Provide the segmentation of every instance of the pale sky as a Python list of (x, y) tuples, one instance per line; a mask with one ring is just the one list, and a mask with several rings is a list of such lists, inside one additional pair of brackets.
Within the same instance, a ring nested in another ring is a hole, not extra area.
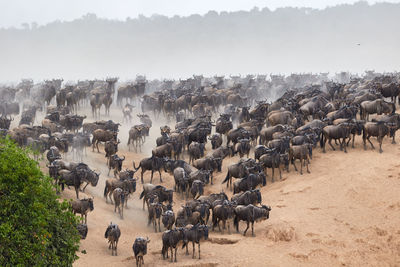
[[(193, 14), (204, 14), (211, 10), (219, 11), (227, 11), (250, 10), (255, 6), (262, 8), (267, 7), (272, 10), (281, 7), (291, 6), (298, 7), (309, 7), (322, 9), (328, 6), (333, 6), (339, 4), (351, 4), (358, 1), (350, 0), (0, 0), (0, 28), (16, 27), (20, 27), (22, 23), (27, 23), (36, 22), (41, 25), (57, 20), (68, 21), (78, 18), (88, 13), (94, 13), (99, 17), (113, 19), (124, 20), (128, 17), (135, 18), (140, 14), (147, 16), (158, 14), (169, 16), (179, 15), (180, 16), (187, 16)], [(385, 1), (373, 0), (367, 0), (371, 4), (378, 2), (400, 2), (400, 0), (389, 0)]]

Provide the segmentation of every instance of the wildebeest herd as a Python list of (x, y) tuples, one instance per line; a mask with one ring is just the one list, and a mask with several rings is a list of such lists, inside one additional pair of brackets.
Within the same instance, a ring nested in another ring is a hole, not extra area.
[[(94, 209), (93, 198), (79, 199), (79, 191), (84, 191), (88, 184), (96, 186), (101, 175), (83, 162), (88, 146), (100, 153), (99, 144), (104, 143), (105, 160), (109, 171), (115, 177), (105, 180), (104, 196), (106, 202), (110, 201), (122, 220), (128, 200), (136, 190), (138, 178), (133, 177), (139, 170), (142, 189), (139, 197), (148, 210), (148, 223), (157, 232), (161, 232), (163, 227), (161, 253), (164, 259), (170, 256), (172, 261), (177, 259), (177, 248), (181, 243), (187, 250), (191, 241), (195, 258), (195, 244), (198, 244), (198, 258), (200, 258), (200, 241), (208, 238), (210, 225), (212, 232), (217, 227), (222, 234), (226, 228), (230, 234), (232, 223), (238, 233), (240, 220), (247, 223), (244, 236), (250, 227), (254, 236), (254, 222), (267, 219), (272, 208), (263, 204), (259, 187), (266, 186), (269, 174), (274, 183), (276, 170), (281, 180), (283, 171), (289, 172), (291, 165), (303, 175), (303, 166), (308, 173), (314, 149), (319, 145), (325, 154), (327, 142), (332, 150), (339, 149), (347, 153), (349, 145), (354, 149), (356, 136), (362, 136), (363, 147), (367, 150), (367, 142), (375, 149), (370, 137), (376, 137), (381, 153), (383, 138), (388, 135), (395, 144), (395, 134), (400, 125), (400, 115), (396, 113), (396, 100), (400, 93), (400, 76), (396, 74), (380, 74), (368, 71), (362, 76), (352, 76), (348, 73), (341, 73), (330, 79), (326, 74), (293, 74), (289, 76), (272, 75), (267, 79), (266, 75), (231, 76), (227, 78), (218, 76), (208, 78), (197, 76), (184, 80), (149, 81), (143, 76), (138, 76), (134, 82), (119, 83), (117, 78), (84, 81), (63, 84), (63, 79), (49, 80), (36, 84), (29, 80), (23, 80), (16, 86), (0, 86), (0, 134), (8, 136), (21, 146), (30, 146), (39, 155), (45, 153), (48, 161), (49, 174), (63, 190), (65, 185), (74, 187), (77, 199), (71, 203), (72, 211), (79, 214), (86, 220), (77, 226), (82, 238), (87, 238), (87, 214)], [(128, 149), (140, 153), (153, 125), (152, 120), (158, 120), (161, 116), (167, 123), (160, 127), (160, 134), (150, 155), (141, 159), (137, 166), (134, 161), (131, 169), (123, 170), (122, 166), (129, 152), (119, 153), (119, 126), (137, 121), (129, 130), (127, 143)], [(213, 187), (216, 172), (222, 172), (223, 160), (237, 155), (241, 158), (235, 163), (227, 166), (225, 178), (222, 182), (234, 193), (230, 200), (225, 192), (204, 194), (206, 187)], [(107, 226), (105, 234), (113, 255), (117, 255), (117, 244), (122, 232), (118, 225), (112, 223)], [(137, 237), (132, 248), (138, 265), (144, 264), (143, 256), (147, 253), (148, 238)], [(109, 116), (113, 102), (121, 109), (120, 123), (109, 120), (100, 120), (100, 109), (104, 106), (105, 117)], [(169, 173), (174, 180), (174, 189), (163, 186), (162, 172)], [(91, 106), (93, 122), (86, 122), (87, 116), (78, 115), (79, 110)], [(35, 125), (37, 111), (44, 111), (46, 115), (39, 125)], [(179, 197), (187, 201), (174, 211), (174, 198)], [(21, 117), (19, 124), (10, 131), (10, 127), (16, 115)], [(153, 184), (153, 172), (159, 173), (159, 184)], [(151, 171), (151, 179), (145, 182), (143, 174)], [(66, 154), (70, 151), (75, 162), (66, 160)]]

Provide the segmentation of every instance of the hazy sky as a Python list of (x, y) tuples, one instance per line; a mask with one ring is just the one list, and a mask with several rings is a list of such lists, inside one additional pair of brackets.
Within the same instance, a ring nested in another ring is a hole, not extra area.
[[(22, 23), (26, 23), (36, 22), (42, 25), (55, 20), (72, 20), (78, 18), (87, 13), (95, 13), (100, 17), (123, 20), (129, 17), (134, 18), (141, 14), (148, 16), (155, 14), (160, 14), (168, 16), (178, 15), (185, 16), (192, 14), (206, 14), (209, 10), (222, 11), (250, 10), (255, 6), (262, 8), (267, 7), (273, 10), (279, 7), (293, 6), (300, 7), (324, 8), (327, 6), (332, 6), (344, 3), (353, 3), (358, 1), (350, 0), (0, 0), (0, 27), (20, 27)], [(395, 1), (391, 0), (384, 1), (368, 0), (369, 3), (382, 2), (400, 2), (400, 0)]]

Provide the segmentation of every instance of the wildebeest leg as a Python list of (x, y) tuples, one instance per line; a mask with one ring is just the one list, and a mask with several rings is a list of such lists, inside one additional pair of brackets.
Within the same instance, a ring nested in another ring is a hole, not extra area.
[(161, 170), (159, 168), (158, 173), (159, 171), (160, 180), (161, 184), (163, 182), (162, 179), (161, 174)]
[(306, 165), (307, 171), (307, 173), (310, 173), (308, 165), (309, 165), (308, 160)]
[(272, 182), (274, 182), (274, 166), (272, 166)]
[(96, 147), (99, 154), (100, 153), (99, 150), (99, 146), (98, 148), (99, 142), (97, 139), (96, 143)]
[(279, 171), (280, 179), (282, 179), (281, 172), (281, 166), (279, 165), (278, 167)]
[[(355, 134), (353, 134), (352, 141), (352, 148), (355, 148), (354, 144), (355, 140)], [(349, 141), (350, 141), (350, 140), (349, 139)]]
[(347, 153), (346, 145), (346, 141), (344, 140), (347, 138), (343, 138), (342, 142), (342, 146), (344, 150), (345, 153)]
[(301, 170), (300, 168), (300, 174), (302, 175), (303, 174), (302, 170), (303, 166), (303, 159), (301, 156), (300, 161), (300, 166)]
[(199, 258), (200, 260), (200, 241), (198, 244), (198, 248)]
[(252, 236), (254, 236), (254, 221), (252, 221), (251, 224), (252, 232)]
[(141, 174), (141, 179), (142, 185), (144, 183), (143, 178), (143, 176), (144, 172), (142, 167)]
[(79, 199), (79, 186), (75, 186), (75, 188), (77, 199)]
[(192, 257), (194, 260), (195, 256), (195, 242), (192, 241), (193, 250), (192, 253)]
[[(335, 151), (335, 149), (333, 145), (331, 144), (332, 138), (331, 139), (330, 137), (328, 142), (332, 149)], [(335, 140), (336, 140), (336, 139), (335, 138)]]
[(177, 262), (177, 256), (176, 258), (177, 251), (177, 247), (175, 247), (175, 262)]
[(378, 140), (379, 145), (380, 149), (379, 147), (379, 152), (382, 153), (383, 152), (382, 147), (382, 145), (383, 137), (379, 137), (377, 138)]
[(159, 232), (161, 232), (160, 222), (160, 218), (159, 216), (158, 221)]
[(243, 234), (245, 237), (246, 235), (246, 233), (249, 228), (249, 223), (251, 222), (247, 221), (247, 226)]
[(368, 141), (371, 145), (372, 149), (376, 149), (375, 148), (373, 144), (370, 140), (370, 136), (368, 136), (367, 139)]
[(117, 256), (117, 247), (118, 241), (115, 241), (115, 256)]
[(298, 171), (297, 166), (296, 168), (295, 161), (296, 160), (295, 158), (292, 162), (293, 167), (294, 165), (295, 171)]
[(231, 234), (230, 227), (230, 222), (229, 221), (227, 222), (228, 228), (228, 234), (230, 235)]

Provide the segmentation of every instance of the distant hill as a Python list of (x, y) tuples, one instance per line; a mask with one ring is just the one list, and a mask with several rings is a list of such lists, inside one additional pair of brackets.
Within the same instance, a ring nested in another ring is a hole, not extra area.
[(365, 2), (359, 2), (353, 5), (342, 5), (321, 10), (305, 8), (281, 8), (272, 12), (267, 9), (236, 12), (209, 12), (203, 16), (197, 15), (167, 18), (163, 16), (141, 17), (124, 21), (101, 19), (92, 13), (70, 22), (57, 21), (40, 27), (27, 27), (23, 29), (0, 29), (0, 81), (8, 81), (28, 77), (39, 79), (62, 76), (66, 79), (103, 77), (107, 75), (116, 75), (122, 78), (134, 77), (138, 73), (145, 74), (149, 77), (185, 77), (198, 72), (206, 75), (223, 74), (312, 72), (327, 71), (333, 72), (342, 70), (360, 72), (366, 69), (374, 69), (378, 71), (392, 71), (400, 69), (400, 4), (381, 3), (369, 5)]

